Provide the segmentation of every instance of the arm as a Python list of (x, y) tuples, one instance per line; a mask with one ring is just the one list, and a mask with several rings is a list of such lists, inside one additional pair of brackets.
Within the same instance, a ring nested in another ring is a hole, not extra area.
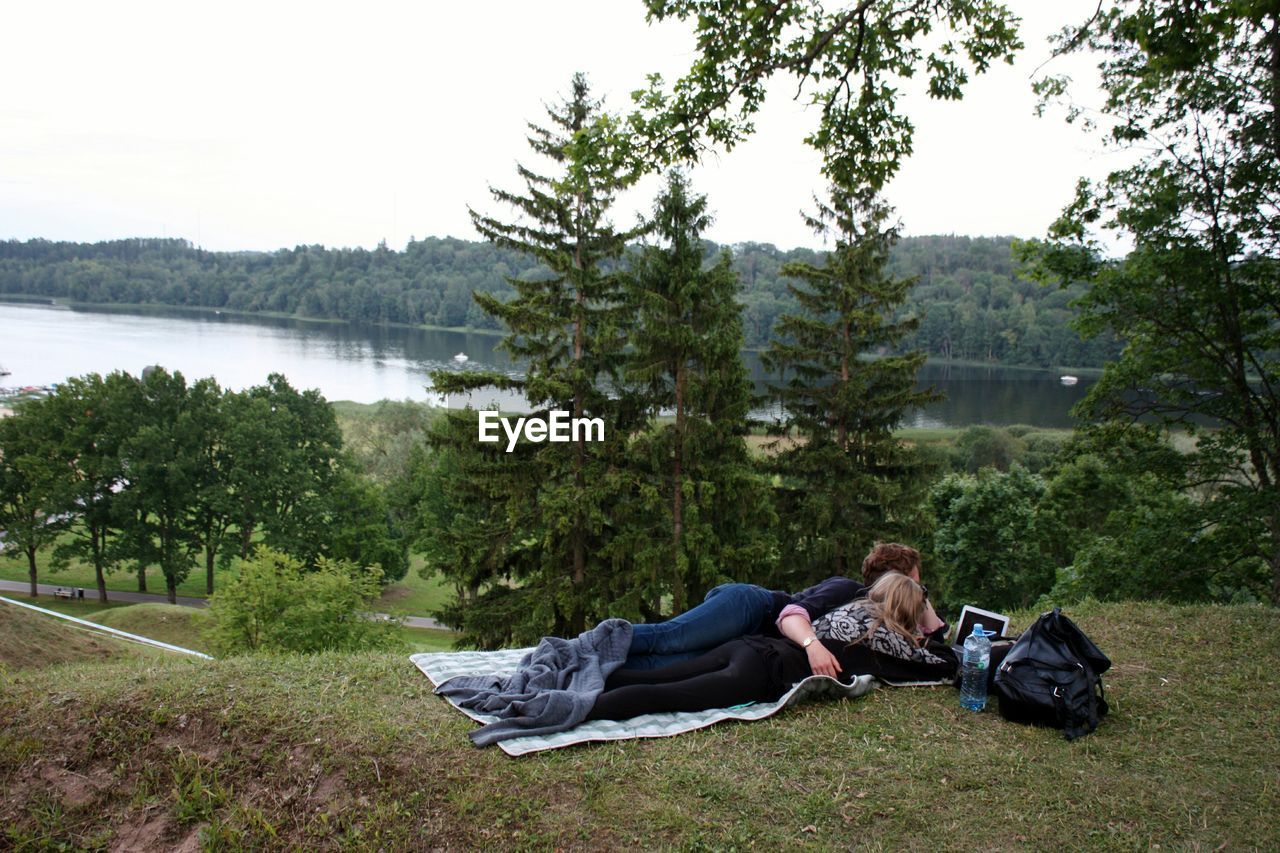
[(934, 635), (938, 632), (946, 629), (947, 625), (936, 613), (933, 608), (931, 602), (926, 599), (925, 606), (925, 610), (918, 626), (919, 631), (926, 637), (930, 637)]
[(810, 622), (838, 607), (865, 595), (867, 587), (860, 582), (844, 577), (831, 577), (792, 596), (788, 607), (797, 606), (803, 608), (808, 615)]
[[(802, 608), (795, 605), (789, 605), (784, 611), (778, 622), (778, 629), (783, 636), (804, 647), (809, 660), (811, 671), (816, 675), (823, 675), (835, 678), (841, 670), (841, 666), (835, 657), (816, 637), (809, 617)], [(806, 640), (811, 640), (806, 647)]]

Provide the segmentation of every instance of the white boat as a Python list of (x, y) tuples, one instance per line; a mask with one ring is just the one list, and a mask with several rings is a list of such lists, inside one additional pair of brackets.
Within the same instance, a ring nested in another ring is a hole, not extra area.
[(453, 356), (453, 361), (460, 364), (468, 361), (469, 359), (467, 355), (463, 352), (459, 352)]
[(1062, 385), (1071, 386), (1078, 384), (1078, 377), (1071, 375), (1064, 375), (1059, 378)]

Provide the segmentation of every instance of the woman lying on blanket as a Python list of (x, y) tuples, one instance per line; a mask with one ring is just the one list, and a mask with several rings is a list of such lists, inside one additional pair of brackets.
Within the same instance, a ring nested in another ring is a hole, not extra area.
[[(634, 625), (630, 654), (624, 666), (629, 669), (658, 668), (696, 657), (728, 641), (748, 634), (788, 638), (800, 643), (813, 634), (815, 620), (841, 606), (866, 595), (869, 587), (886, 574), (898, 572), (920, 583), (920, 553), (906, 544), (877, 542), (861, 565), (862, 582), (844, 577), (831, 577), (794, 595), (750, 584), (723, 584), (711, 590), (701, 604), (665, 622)], [(809, 644), (808, 651), (813, 672), (834, 677), (841, 671), (836, 657), (820, 644)], [(913, 623), (923, 635), (940, 640), (947, 627), (926, 601), (924, 613)]]
[(931, 650), (915, 633), (927, 607), (927, 596), (919, 583), (896, 571), (879, 578), (864, 597), (829, 612), (818, 620), (824, 636), (820, 640), (815, 632), (797, 643), (789, 639), (748, 636), (729, 641), (694, 659), (653, 670), (618, 669), (607, 681), (605, 691), (598, 697), (587, 719), (626, 719), (646, 713), (669, 711), (694, 711), (777, 700), (798, 681), (816, 673), (805, 649), (820, 643), (838, 663), (840, 680), (848, 683), (855, 675), (870, 674), (892, 680), (941, 680), (955, 677), (956, 658), (944, 647)]

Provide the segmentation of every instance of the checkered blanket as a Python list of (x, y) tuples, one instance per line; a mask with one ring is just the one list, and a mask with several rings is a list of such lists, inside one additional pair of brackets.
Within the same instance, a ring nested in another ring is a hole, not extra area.
[[(569, 730), (546, 735), (514, 738), (496, 743), (508, 754), (515, 756), (588, 742), (671, 736), (709, 726), (724, 720), (758, 720), (771, 716), (786, 707), (813, 698), (856, 698), (874, 689), (878, 682), (871, 676), (863, 674), (846, 685), (826, 676), (811, 676), (796, 684), (776, 702), (694, 712), (669, 712), (649, 714), (622, 721), (589, 721)], [(522, 658), (531, 648), (481, 652), (419, 653), (409, 659), (437, 686), (454, 676), (508, 673), (514, 671)], [(490, 723), (498, 718), (462, 708), (451, 702), (459, 710), (479, 723)]]

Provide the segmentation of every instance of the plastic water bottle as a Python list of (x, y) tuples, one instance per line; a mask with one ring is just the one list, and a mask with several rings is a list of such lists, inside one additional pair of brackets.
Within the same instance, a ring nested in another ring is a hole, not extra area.
[(961, 672), (960, 703), (964, 708), (974, 711), (982, 711), (987, 701), (987, 677), (991, 653), (991, 641), (987, 638), (995, 633), (984, 631), (982, 624), (977, 622), (971, 635), (965, 639), (963, 661)]

